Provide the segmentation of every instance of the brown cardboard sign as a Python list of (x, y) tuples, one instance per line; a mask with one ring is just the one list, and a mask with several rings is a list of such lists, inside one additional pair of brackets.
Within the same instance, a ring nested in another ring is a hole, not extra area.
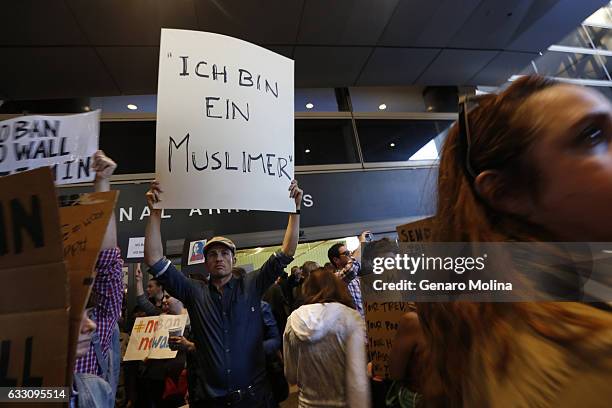
[(398, 234), (398, 238), (400, 242), (425, 242), (430, 241), (431, 237), (431, 232), (433, 224), (434, 217), (429, 217), (410, 223), (398, 226), (396, 228)]
[(67, 374), (68, 326), (68, 294), (67, 275), (63, 259), (56, 194), (51, 171), (48, 167), (0, 178), (0, 279), (3, 283), (3, 299), (0, 304), (0, 386), (65, 386)]
[(373, 375), (389, 379), (389, 354), (392, 348), (397, 329), (402, 316), (406, 313), (412, 311), (409, 302), (385, 301), (376, 302), (370, 301), (364, 301), (364, 307), (366, 318), (366, 325), (368, 341), (368, 348), (369, 360), (372, 364)]
[(5, 386), (29, 387), (52, 386), (65, 386), (67, 365), (68, 321), (68, 312), (64, 309), (57, 309), (38, 312), (0, 315), (0, 327), (2, 327), (0, 355), (0, 375), (0, 385)]
[(0, 269), (0, 278), (5, 286), (0, 301), (0, 310), (2, 314), (21, 313), (28, 311), (38, 311), (60, 309), (67, 309), (69, 305), (68, 296), (68, 279), (64, 262), (33, 265), (18, 268), (12, 268)]
[(113, 213), (119, 191), (110, 191), (108, 192), (88, 193), (69, 198), (61, 197), (60, 201), (67, 205), (60, 207), (60, 219), (64, 258), (67, 265), (70, 284), (70, 331), (68, 357), (68, 366), (71, 371), (74, 366), (77, 340), (83, 311), (90, 293), (95, 276), (95, 266), (102, 242), (110, 219)]
[(47, 168), (41, 168), (30, 171), (0, 178), (0, 268), (21, 267), (28, 265), (62, 262), (62, 248), (59, 233), (58, 208), (51, 170)]
[(66, 262), (70, 279), (70, 286), (71, 317), (80, 316), (86, 303), (95, 275), (94, 269), (103, 239), (118, 196), (118, 191), (82, 194), (68, 206), (60, 207), (60, 220), (63, 245), (63, 258)]
[[(374, 300), (366, 293), (364, 297), (364, 306), (368, 339), (368, 347), (369, 359), (372, 363), (373, 375), (389, 379), (389, 356), (401, 318), (404, 314), (411, 311), (409, 302), (394, 301), (390, 298), (386, 301), (379, 296)], [(431, 217), (398, 226), (396, 228), (400, 242), (425, 242), (431, 240), (431, 232), (434, 218)]]

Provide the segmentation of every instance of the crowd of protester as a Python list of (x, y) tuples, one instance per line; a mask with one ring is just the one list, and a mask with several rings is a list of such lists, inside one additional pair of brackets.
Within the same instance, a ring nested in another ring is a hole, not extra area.
[[(154, 181), (145, 196), (151, 212), (146, 229), (144, 261), (152, 277), (143, 289), (144, 273), (136, 268), (136, 309), (123, 312), (122, 329), (128, 335), (136, 317), (188, 313), (188, 324), (183, 336), (171, 336), (170, 347), (178, 351), (177, 358), (119, 363), (129, 336), (118, 334), (124, 292), (114, 218), (109, 223), (96, 266), (97, 275), (81, 327), (71, 404), (78, 407), (178, 407), (188, 403), (193, 407), (277, 407), (288, 397), (290, 385), (297, 385), (298, 407), (576, 407), (604, 407), (612, 401), (612, 318), (609, 304), (566, 302), (478, 303), (468, 302), (412, 304), (400, 321), (389, 356), (390, 380), (377, 378), (368, 366), (366, 329), (360, 279), (363, 261), (360, 247), (351, 253), (343, 242), (330, 247), (324, 267), (311, 260), (285, 271), (294, 258), (298, 244), (302, 190), (292, 180), (288, 195), (295, 200), (296, 212), (290, 214), (282, 245), (258, 270), (248, 273), (236, 267), (236, 244), (221, 236), (210, 238), (203, 249), (207, 278), (198, 280), (185, 276), (164, 256), (161, 233), (161, 210), (155, 208), (163, 187)], [(571, 241), (612, 241), (608, 204), (612, 201), (612, 109), (608, 100), (593, 90), (554, 82), (536, 76), (519, 79), (499, 95), (488, 95), (460, 105), (460, 119), (449, 131), (440, 160), (437, 206), (433, 237), (436, 242)], [(99, 151), (92, 162), (97, 174), (95, 191), (107, 191), (115, 163)], [(397, 243), (383, 238), (369, 247), (379, 255), (397, 253)], [(364, 244), (372, 235), (366, 230), (358, 239)]]

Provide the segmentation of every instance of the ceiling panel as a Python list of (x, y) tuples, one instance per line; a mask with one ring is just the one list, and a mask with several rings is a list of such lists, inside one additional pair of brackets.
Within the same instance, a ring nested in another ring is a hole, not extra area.
[(318, 47), (296, 46), (294, 51), (296, 87), (335, 87), (350, 86), (354, 84), (360, 72), (372, 50), (370, 47)]
[(292, 46), (279, 46), (267, 45), (263, 47), (278, 54), (285, 56), (285, 57), (293, 59), (293, 51), (294, 47)]
[(136, 46), (159, 46), (161, 28), (191, 29), (197, 30), (197, 20), (193, 0), (131, 0), (127, 1), (121, 0), (66, 0), (73, 11), (80, 25), (85, 32), (91, 44), (95, 46), (131, 45)]
[(540, 17), (532, 22), (528, 27), (523, 27), (520, 33), (517, 33), (512, 42), (506, 46), (507, 50), (531, 52), (537, 52), (545, 50), (548, 46), (561, 39), (571, 31), (578, 27), (581, 23), (585, 19), (599, 8), (608, 2), (604, 0), (559, 0), (544, 13), (538, 13)]
[(427, 67), (440, 51), (439, 49), (424, 49), (420, 48), (416, 49), (406, 48), (376, 48), (369, 59), (366, 65), (357, 81), (357, 85), (408, 85), (413, 83)]
[(483, 0), (462, 27), (455, 34), (449, 44), (449, 47), (459, 48), (502, 49), (506, 47), (513, 37), (521, 23), (525, 18), (529, 9), (533, 2), (543, 1), (541, 0)]
[(0, 88), (10, 99), (35, 99), (69, 97), (97, 95), (118, 95), (119, 91), (93, 49), (84, 47), (35, 47), (31, 48), (0, 48), (3, 57), (0, 61)]
[(0, 26), (0, 45), (42, 45), (77, 45), (85, 43), (85, 39), (70, 11), (62, 0), (49, 0), (45, 1), (27, 0), (2, 2), (2, 22)]
[(325, 0), (311, 0), (306, 2), (300, 26), (298, 40), (298, 44), (321, 45), (376, 45), (388, 21), (398, 4), (398, 0), (336, 0), (332, 2)]
[(401, 0), (380, 40), (378, 45), (393, 46), (420, 47), (445, 47), (452, 38), (455, 32), (460, 29), (481, 0), (432, 0), (420, 2), (417, 6), (414, 0)]
[(260, 45), (296, 60), (296, 82), (298, 86), (321, 87), (410, 84), (444, 85), (492, 84), (502, 82), (530, 60), (529, 54), (543, 50), (580, 24), (582, 20), (604, 4), (606, 0), (339, 0), (332, 2), (325, 0), (65, 0), (19, 0), (3, 4), (3, 23), (0, 29), (0, 47), (4, 52), (1, 62), (0, 94), (31, 98), (110, 95), (154, 92), (156, 88), (160, 31), (161, 27), (204, 30), (229, 35)]
[(122, 94), (150, 94), (157, 93), (157, 87), (159, 56), (159, 47), (98, 47), (97, 51), (119, 87)]
[(417, 81), (418, 84), (459, 86), (464, 85), (477, 85), (470, 83), (471, 79), (497, 55), (498, 51), (467, 50), (444, 49), (437, 57)]
[(472, 79), (470, 83), (479, 85), (492, 86), (497, 86), (502, 84), (513, 75), (519, 73), (524, 68), (531, 63), (532, 60), (539, 56), (535, 53), (527, 53), (502, 51), (493, 59), (477, 74)]
[(193, 0), (196, 7), (200, 30), (214, 32), (232, 36), (257, 44), (293, 44), (297, 37), (298, 28), (304, 0)]

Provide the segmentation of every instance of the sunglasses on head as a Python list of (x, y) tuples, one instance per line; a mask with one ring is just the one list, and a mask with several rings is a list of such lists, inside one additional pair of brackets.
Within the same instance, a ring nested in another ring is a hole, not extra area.
[(458, 121), (457, 119), (459, 135), (463, 143), (463, 154), (462, 154), (465, 164), (464, 169), (468, 178), (473, 182), (479, 173), (473, 167), (471, 163), (471, 150), (473, 141), (470, 129), (469, 117), (469, 113), (477, 107), (479, 102), (487, 95), (472, 96), (470, 95), (464, 95), (459, 98), (458, 113)]

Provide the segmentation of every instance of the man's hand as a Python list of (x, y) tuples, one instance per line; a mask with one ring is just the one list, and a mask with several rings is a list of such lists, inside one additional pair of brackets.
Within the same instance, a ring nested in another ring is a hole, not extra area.
[(293, 179), (295, 180), (292, 180), (289, 188), (291, 198), (294, 198), (296, 205), (296, 210), (298, 210), (301, 208), (301, 204), (303, 195), (303, 191), (299, 188), (297, 180)]
[(371, 231), (367, 230), (361, 233), (359, 237), (359, 242), (362, 243), (368, 242), (368, 236), (371, 236)]
[(162, 213), (160, 209), (154, 209), (153, 205), (161, 201), (160, 196), (161, 191), (158, 180), (154, 180), (151, 184), (150, 188), (145, 195), (150, 212), (151, 213), (145, 229), (145, 237), (144, 260), (147, 265), (152, 266), (163, 257), (163, 248), (161, 234), (161, 215)]
[[(286, 255), (293, 257), (296, 251), (299, 238), (299, 222), (300, 216), (296, 214), (290, 214), (287, 229), (285, 233), (281, 250)], [(295, 200), (296, 210), (300, 210), (303, 195), (303, 191), (300, 189), (296, 180), (292, 180), (289, 187), (290, 197)]]
[[(96, 177), (94, 183), (94, 192), (105, 192), (110, 191), (110, 178), (117, 166), (117, 165), (112, 159), (105, 155), (103, 151), (97, 150), (92, 157), (92, 168), (96, 173)], [(115, 248), (117, 245), (117, 237), (115, 216), (113, 211), (107, 226), (100, 250)]]
[(143, 277), (141, 269), (140, 263), (136, 263), (135, 274), (135, 283), (137, 296), (144, 295), (144, 290), (142, 284)]
[(189, 341), (183, 336), (170, 336), (168, 340), (168, 345), (171, 350), (183, 350), (189, 352), (195, 351), (195, 344)]
[(142, 275), (142, 273), (140, 263), (137, 263), (135, 269), (135, 280), (137, 283), (141, 283), (143, 278)]
[(153, 211), (154, 209), (153, 205), (160, 202), (161, 201), (160, 197), (160, 193), (164, 192), (160, 188), (159, 182), (155, 179), (151, 184), (150, 188), (145, 195), (146, 196), (147, 204), (150, 210)]
[(96, 173), (96, 179), (109, 179), (114, 172), (118, 165), (100, 149), (93, 154), (92, 168)]

